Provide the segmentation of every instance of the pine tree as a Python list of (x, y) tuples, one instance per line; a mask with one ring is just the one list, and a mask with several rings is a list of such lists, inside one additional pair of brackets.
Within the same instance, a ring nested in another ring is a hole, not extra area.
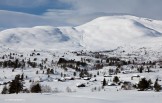
[(23, 86), (22, 82), (20, 78), (20, 75), (16, 75), (14, 80), (12, 80), (12, 81), (9, 85), (9, 92), (10, 94), (14, 93), (18, 93), (17, 94), (21, 91), (23, 90)]
[(84, 72), (82, 70), (79, 75), (82, 79), (84, 76)]
[(138, 88), (141, 90), (139, 91), (143, 91), (149, 88), (149, 82), (144, 78), (143, 77), (141, 81), (139, 81), (138, 86)]
[(38, 83), (36, 84), (35, 84), (31, 86), (31, 90), (29, 90), (33, 93), (41, 93), (42, 89), (41, 91), (41, 87), (39, 83)]
[(113, 79), (113, 82), (118, 83), (119, 81), (119, 79), (116, 75)]
[(104, 78), (102, 86), (106, 86), (107, 85), (106, 80), (105, 78)]
[(139, 69), (139, 72), (142, 73), (144, 69), (144, 67), (142, 65)]
[(3, 89), (1, 93), (2, 94), (7, 94), (8, 93), (8, 89), (6, 85), (3, 87)]
[(158, 92), (161, 90), (161, 87), (158, 82), (158, 79), (156, 79), (154, 86), (155, 91)]
[(37, 69), (36, 74), (38, 74), (38, 70)]
[(97, 75), (99, 75), (99, 71), (98, 70)]
[(47, 69), (47, 74), (50, 74), (50, 68)]
[(21, 79), (23, 82), (24, 78), (24, 74), (21, 75)]
[(148, 82), (149, 87), (148, 88), (152, 90), (153, 90), (153, 87), (151, 85), (153, 84), (151, 79), (149, 79)]
[(76, 72), (75, 73), (74, 71), (73, 76), (76, 76)]
[(54, 70), (52, 68), (50, 71), (51, 74), (54, 74)]

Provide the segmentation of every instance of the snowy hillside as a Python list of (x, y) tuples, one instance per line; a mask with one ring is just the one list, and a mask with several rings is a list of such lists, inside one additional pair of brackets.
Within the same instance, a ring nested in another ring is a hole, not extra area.
[[(106, 17), (101, 17), (94, 20), (83, 25), (76, 27), (58, 27), (42, 26), (30, 28), (20, 28), (8, 29), (0, 32), (0, 40), (1, 44), (13, 49), (45, 49), (49, 50), (68, 49), (66, 50), (77, 49), (98, 50), (102, 51), (103, 50), (108, 50), (115, 49), (122, 46), (123, 47), (134, 46), (139, 48), (142, 47), (154, 47), (161, 42), (162, 42), (162, 21), (153, 20), (131, 16), (108, 16)], [(157, 47), (161, 47), (160, 45)]]
[[(160, 23), (156, 25), (156, 23), (157, 21), (149, 21), (143, 18), (139, 19), (141, 18), (130, 16), (112, 16), (108, 17), (101, 17), (94, 20), (86, 24), (82, 25), (76, 28), (83, 32), (83, 41), (85, 42), (85, 46), (88, 48), (92, 48), (92, 47), (96, 49), (96, 47), (100, 49), (99, 50), (111, 48), (114, 49), (119, 46), (121, 46), (125, 44), (138, 45), (138, 43), (141, 41), (146, 41), (141, 43), (143, 44), (139, 46), (141, 46), (145, 44), (149, 44), (147, 43), (150, 42), (149, 45), (151, 44), (150, 40), (155, 41), (160, 40), (158, 39), (162, 40), (162, 38), (156, 38), (162, 36), (161, 30), (158, 28), (162, 27), (162, 22), (158, 22)], [(152, 26), (153, 25), (155, 26)]]
[[(153, 20), (131, 16), (109, 16), (98, 18), (80, 26), (74, 27), (62, 27), (42, 26), (38, 26), (31, 28), (16, 28), (0, 31), (0, 103), (19, 102), (27, 103), (29, 102), (34, 103), (38, 102), (43, 103), (47, 101), (51, 103), (54, 101), (62, 103), (80, 103), (84, 102), (93, 103), (152, 103), (161, 103), (162, 98), (162, 29), (162, 21)], [(16, 95), (15, 93), (21, 93)]]
[(15, 49), (31, 49), (33, 50), (34, 48), (41, 49), (54, 50), (60, 48), (58, 49), (63, 49), (68, 47), (68, 49), (71, 47), (75, 46), (76, 49), (79, 46), (80, 36), (74, 28), (68, 27), (57, 28), (48, 26), (36, 26), (38, 27), (28, 28), (17, 28), (5, 30), (0, 32), (0, 40), (1, 44), (2, 44), (10, 48)]

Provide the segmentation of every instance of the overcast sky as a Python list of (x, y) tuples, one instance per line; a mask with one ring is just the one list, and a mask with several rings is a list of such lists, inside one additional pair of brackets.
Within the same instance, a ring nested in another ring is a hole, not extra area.
[(158, 19), (162, 20), (162, 0), (0, 0), (0, 27), (2, 28), (23, 27), (29, 27), (41, 25), (63, 26), (74, 26), (79, 25), (91, 20), (100, 16), (111, 15), (122, 15), (127, 14), (136, 16), (149, 18), (154, 19)]

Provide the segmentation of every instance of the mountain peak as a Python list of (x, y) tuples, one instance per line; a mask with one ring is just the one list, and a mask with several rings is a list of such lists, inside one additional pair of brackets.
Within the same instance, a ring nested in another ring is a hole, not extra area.
[(158, 38), (158, 41), (162, 41), (161, 37), (162, 27), (162, 22), (160, 21), (153, 20), (149, 19), (136, 17), (134, 16), (125, 15), (123, 16), (106, 16), (97, 18), (87, 23), (77, 27), (62, 27), (42, 26), (38, 26), (31, 28), (16, 28), (4, 30), (0, 32), (0, 39), (1, 45), (4, 45), (10, 48), (21, 48), (19, 49), (28, 48), (53, 49), (53, 50), (58, 49), (65, 49), (76, 48), (74, 49), (82, 48), (96, 50), (103, 50), (114, 49), (120, 46), (126, 45), (127, 44), (134, 45), (138, 45), (139, 41), (144, 41), (140, 43), (143, 45), (148, 44), (148, 42), (153, 41), (155, 44)]

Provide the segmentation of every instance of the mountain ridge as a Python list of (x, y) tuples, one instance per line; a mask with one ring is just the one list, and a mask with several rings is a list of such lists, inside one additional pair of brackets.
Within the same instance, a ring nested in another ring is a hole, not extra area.
[[(125, 16), (106, 16), (97, 18), (85, 24), (75, 27), (62, 27), (42, 26), (38, 26), (30, 28), (16, 28), (0, 31), (0, 41), (1, 45), (4, 45), (10, 48), (15, 49), (13, 48), (20, 49), (26, 48), (29, 49), (47, 49), (54, 50), (65, 49), (69, 49), (67, 50), (73, 49), (78, 50), (76, 49), (98, 50), (110, 50), (126, 44), (138, 45), (138, 43), (142, 41), (144, 42), (140, 44), (142, 46), (146, 44), (150, 41), (150, 42), (154, 42), (159, 41), (157, 43), (161, 41), (162, 41), (162, 28), (162, 21), (160, 21), (144, 18), (134, 17), (136, 16), (123, 15)], [(148, 44), (152, 46), (152, 43)]]

